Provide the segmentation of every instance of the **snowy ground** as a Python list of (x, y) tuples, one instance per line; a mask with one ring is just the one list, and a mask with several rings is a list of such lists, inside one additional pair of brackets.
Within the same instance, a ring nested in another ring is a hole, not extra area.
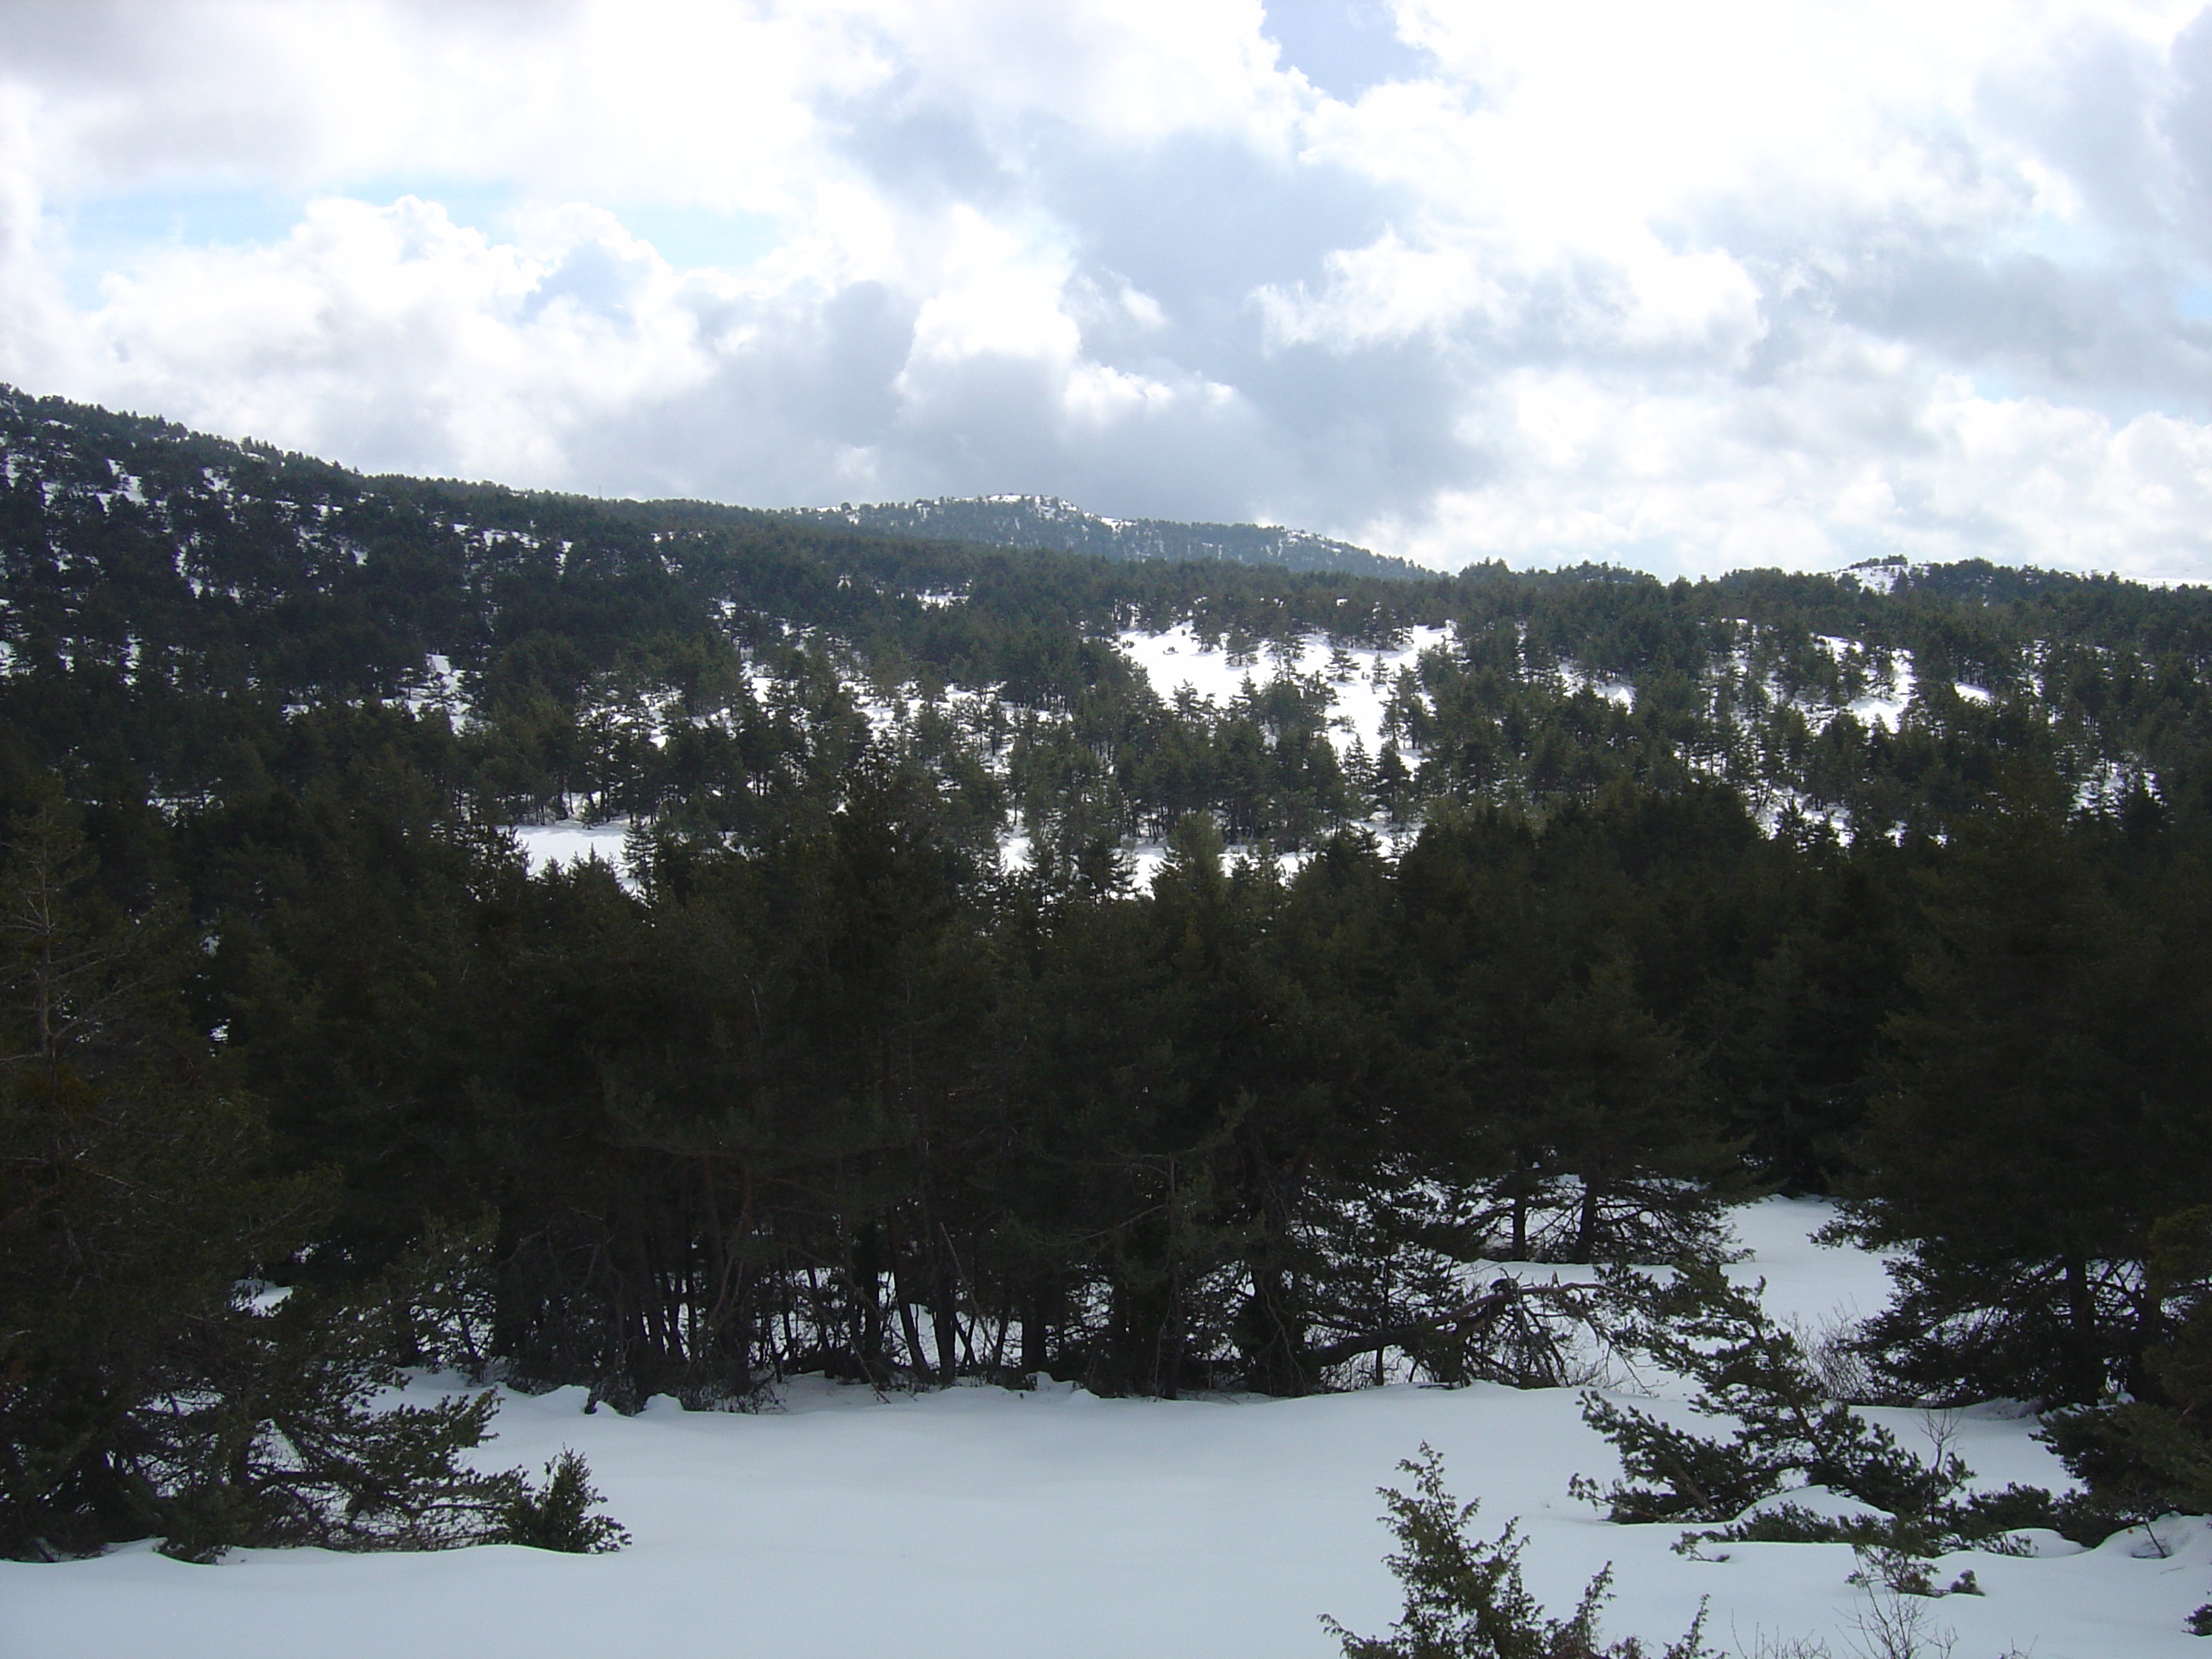
[(1260, 688), (1283, 676), (1321, 676), (1328, 682), (1333, 696), (1329, 736), (1340, 750), (1357, 738), (1371, 757), (1381, 749), (1382, 717), (1391, 684), (1401, 670), (1413, 666), (1423, 652), (1449, 643), (1449, 630), (1441, 627), (1416, 627), (1405, 630), (1397, 646), (1387, 648), (1347, 645), (1340, 653), (1322, 635), (1307, 635), (1296, 654), (1264, 649), (1248, 658), (1234, 658), (1219, 647), (1203, 646), (1188, 623), (1181, 623), (1162, 634), (1125, 632), (1118, 637), (1121, 648), (1146, 675), (1156, 694), (1171, 700), (1180, 687), (1188, 686), (1202, 700), (1224, 708), (1241, 694), (1247, 684)]
[(547, 824), (514, 826), (512, 830), (521, 848), (532, 874), (542, 874), (555, 866), (568, 866), (596, 860), (619, 872), (624, 869), (623, 848), (630, 821), (623, 817), (594, 824), (568, 818)]
[[(1318, 1612), (1379, 1633), (1397, 1612), (1374, 1491), (1425, 1440), (1442, 1451), (1454, 1490), (1483, 1498), (1483, 1528), (1524, 1517), (1530, 1586), (1557, 1609), (1606, 1561), (1618, 1572), (1609, 1631), (1671, 1638), (1710, 1595), (1716, 1644), (1751, 1653), (1756, 1635), (1823, 1635), (1839, 1657), (1851, 1652), (1852, 1558), (1841, 1546), (1734, 1546), (1725, 1562), (1690, 1562), (1669, 1553), (1675, 1528), (1613, 1527), (1566, 1496), (1571, 1474), (1611, 1473), (1607, 1448), (1580, 1425), (1573, 1392), (1395, 1388), (1298, 1401), (1105, 1401), (1066, 1389), (1026, 1395), (981, 1388), (880, 1401), (870, 1391), (813, 1382), (793, 1388), (781, 1415), (688, 1414), (664, 1399), (635, 1419), (580, 1414), (581, 1390), (509, 1401), (500, 1419), (501, 1460), (539, 1464), (565, 1444), (580, 1449), (636, 1542), (619, 1555), (580, 1559), (501, 1547), (410, 1557), (250, 1552), (221, 1567), (188, 1567), (135, 1546), (99, 1560), (58, 1565), (0, 1565), (0, 1652), (11, 1659), (465, 1655), (471, 1659), (713, 1656), (1124, 1659), (1130, 1656), (1327, 1656)], [(1935, 1629), (1955, 1628), (1958, 1659), (1991, 1659), (2012, 1648), (2041, 1659), (2204, 1655), (2181, 1621), (2212, 1594), (2212, 1534), (2201, 1521), (2169, 1525), (2172, 1559), (2138, 1559), (2140, 1535), (2047, 1559), (1960, 1558), (1937, 1565), (1940, 1583), (1970, 1564), (1988, 1595), (1925, 1603)], [(1820, 1207), (1772, 1200), (1739, 1215), (1774, 1304), (1813, 1324), (1880, 1304), (1886, 1283), (1868, 1257), (1807, 1244)], [(2021, 1421), (1988, 1412), (1957, 1424), (1960, 1451), (1987, 1482), (2060, 1478)], [(1902, 1412), (1891, 1420), (1911, 1438), (1925, 1426)]]

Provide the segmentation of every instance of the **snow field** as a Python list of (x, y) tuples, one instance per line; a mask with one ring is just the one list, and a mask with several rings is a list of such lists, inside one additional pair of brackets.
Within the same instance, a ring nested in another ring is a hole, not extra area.
[[(1695, 1562), (1672, 1553), (1677, 1528), (1615, 1527), (1565, 1494), (1571, 1474), (1611, 1474), (1610, 1450), (1580, 1423), (1574, 1391), (1397, 1387), (1297, 1401), (1106, 1401), (1059, 1384), (1029, 1395), (979, 1387), (904, 1398), (808, 1378), (792, 1382), (776, 1414), (686, 1413), (664, 1397), (636, 1418), (583, 1413), (581, 1389), (507, 1401), (493, 1461), (540, 1465), (567, 1444), (581, 1450), (635, 1543), (615, 1556), (570, 1557), (502, 1547), (417, 1556), (245, 1551), (217, 1568), (171, 1563), (143, 1545), (65, 1565), (0, 1564), (0, 1651), (11, 1659), (303, 1659), (452, 1653), (474, 1659), (720, 1656), (822, 1659), (897, 1653), (916, 1659), (1127, 1659), (1132, 1656), (1328, 1656), (1316, 1613), (1379, 1634), (1399, 1610), (1375, 1490), (1425, 1440), (1443, 1453), (1452, 1490), (1482, 1500), (1485, 1535), (1522, 1518), (1530, 1588), (1557, 1611), (1607, 1561), (1617, 1575), (1607, 1630), (1669, 1639), (1709, 1595), (1715, 1645), (1749, 1651), (1756, 1637), (1820, 1635), (1843, 1656), (1863, 1594), (1846, 1583), (1854, 1559), (1844, 1546), (1729, 1546), (1727, 1560)], [(2201, 1520), (2164, 1527), (2169, 1559), (2137, 1559), (2141, 1534), (2041, 1559), (1961, 1555), (1935, 1565), (1939, 1583), (1971, 1565), (1987, 1594), (1924, 1603), (1933, 1631), (1956, 1630), (1959, 1659), (2020, 1650), (2045, 1659), (2202, 1655), (2181, 1620), (2212, 1595), (2212, 1533)], [(1807, 1243), (1824, 1206), (1772, 1200), (1738, 1213), (1754, 1256), (1736, 1271), (1768, 1277), (1770, 1305), (1810, 1325), (1880, 1304), (1886, 1285), (1876, 1261)], [(1949, 1425), (1983, 1481), (2057, 1480), (2062, 1474), (2014, 1415), (1985, 1409)], [(1916, 1413), (1881, 1413), (1911, 1444), (1924, 1445)]]

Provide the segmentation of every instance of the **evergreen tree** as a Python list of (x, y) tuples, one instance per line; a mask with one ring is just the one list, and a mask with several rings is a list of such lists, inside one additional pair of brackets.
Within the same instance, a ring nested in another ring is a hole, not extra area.
[(237, 1090), (184, 1022), (178, 987), (189, 957), (170, 908), (123, 914), (91, 891), (93, 868), (66, 803), (50, 787), (38, 810), (17, 825), (0, 878), (4, 1046), (0, 1048), (0, 1552), (50, 1557), (158, 1533), (169, 1553), (204, 1561), (237, 1544), (432, 1547), (482, 1539), (507, 1485), (458, 1461), (486, 1437), (493, 1396), (372, 1409), (371, 1396), (399, 1382), (380, 1298), (349, 1305), (301, 1291), (268, 1307), (243, 1282), (258, 1267), (282, 1263), (327, 1220), (334, 1184), (325, 1173), (269, 1174), (270, 1139), (258, 1103)]
[(1867, 1242), (1910, 1247), (1894, 1271), (1900, 1296), (1870, 1328), (1869, 1346), (1907, 1386), (1956, 1398), (2007, 1394), (2087, 1405), (2138, 1372), (2136, 1358), (2159, 1322), (2144, 1286), (2151, 1225), (2212, 1185), (2201, 1092), (2165, 1063), (2172, 1030), (2194, 1011), (2175, 1009), (2156, 976), (2153, 931), (2117, 903), (2099, 872), (2087, 831), (2069, 827), (2047, 795), (2018, 786), (1961, 825), (1925, 896), (1929, 933), (1910, 975), (1914, 1000), (1888, 1022), (1896, 1056), (1859, 1152), (1866, 1173), (1850, 1229)]
[(2091, 1500), (2128, 1524), (2149, 1523), (2169, 1513), (2212, 1514), (2212, 1206), (2201, 1206), (2162, 1219), (2152, 1229), (2148, 1295), (2163, 1315), (2166, 1336), (2144, 1353), (2144, 1393), (2138, 1398), (2060, 1412), (2046, 1420), (2044, 1437), (2087, 1487)]

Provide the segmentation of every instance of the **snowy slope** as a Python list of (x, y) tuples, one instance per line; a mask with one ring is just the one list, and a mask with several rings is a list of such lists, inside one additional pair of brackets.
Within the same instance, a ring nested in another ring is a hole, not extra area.
[[(1573, 1392), (1395, 1388), (1298, 1401), (1106, 1401), (1064, 1388), (1025, 1395), (980, 1388), (900, 1400), (808, 1381), (773, 1415), (690, 1414), (661, 1399), (638, 1418), (580, 1414), (581, 1390), (509, 1401), (500, 1420), (502, 1461), (541, 1462), (566, 1443), (582, 1449), (635, 1544), (617, 1556), (579, 1559), (502, 1547), (406, 1557), (252, 1552), (223, 1567), (187, 1567), (135, 1547), (95, 1562), (0, 1565), (0, 1651), (11, 1659), (256, 1659), (453, 1654), (476, 1659), (714, 1656), (1109, 1659), (1137, 1655), (1325, 1656), (1334, 1650), (1314, 1620), (1322, 1610), (1378, 1632), (1397, 1611), (1373, 1489), (1425, 1439), (1443, 1452), (1454, 1489), (1484, 1499), (1483, 1527), (1525, 1517), (1530, 1586), (1556, 1608), (1608, 1560), (1619, 1575), (1609, 1630), (1671, 1637), (1710, 1595), (1716, 1644), (1750, 1650), (1755, 1634), (1823, 1634), (1840, 1656), (1858, 1593), (1843, 1547), (1735, 1546), (1726, 1562), (1687, 1561), (1669, 1552), (1675, 1528), (1614, 1527), (1565, 1495), (1572, 1473), (1608, 1474), (1607, 1449), (1580, 1425)], [(1989, 1594), (1928, 1603), (1936, 1626), (1957, 1629), (1960, 1659), (1987, 1659), (2014, 1646), (2040, 1659), (2203, 1655), (2181, 1620), (2212, 1593), (2212, 1534), (2194, 1521), (2168, 1528), (2172, 1559), (2136, 1559), (2140, 1536), (2054, 1559), (1961, 1558), (1940, 1565), (1939, 1580), (1971, 1564)], [(1881, 1300), (1878, 1263), (1805, 1243), (1820, 1206), (1771, 1200), (1741, 1218), (1774, 1304), (1813, 1323)], [(1960, 1424), (1961, 1451), (1987, 1481), (2058, 1474), (2020, 1422), (1992, 1413)], [(1912, 1413), (1892, 1419), (1911, 1440), (1921, 1432)]]
[(1329, 737), (1341, 752), (1356, 738), (1371, 756), (1380, 750), (1388, 690), (1399, 672), (1413, 665), (1423, 652), (1449, 645), (1449, 629), (1439, 626), (1407, 629), (1396, 645), (1386, 647), (1346, 646), (1340, 655), (1325, 637), (1314, 634), (1301, 641), (1297, 654), (1261, 653), (1247, 659), (1232, 658), (1220, 645), (1206, 646), (1187, 622), (1162, 633), (1125, 632), (1118, 637), (1121, 649), (1146, 676), (1156, 695), (1170, 700), (1184, 686), (1218, 708), (1226, 708), (1249, 686), (1259, 688), (1279, 678), (1321, 676), (1327, 681), (1331, 695)]

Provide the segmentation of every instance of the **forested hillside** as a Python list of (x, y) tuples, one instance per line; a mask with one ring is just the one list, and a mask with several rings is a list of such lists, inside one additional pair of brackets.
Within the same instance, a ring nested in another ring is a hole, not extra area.
[[(1841, 1194), (1863, 1236), (1905, 1249), (1902, 1298), (1864, 1349), (1881, 1397), (2191, 1403), (2202, 1384), (2158, 1358), (2207, 1305), (2179, 1218), (2212, 1194), (2212, 593), (1973, 565), (1665, 583), (1611, 568), (1398, 580), (1223, 561), (1119, 560), (898, 538), (825, 519), (386, 477), (12, 392), (0, 396), (0, 809), (9, 830), (5, 1411), (16, 1448), (5, 1544), (137, 1535), (164, 1513), (123, 1427), (240, 1278), (338, 1298), (428, 1276), (459, 1288), (386, 1354), (496, 1364), (520, 1387), (581, 1382), (622, 1407), (655, 1391), (725, 1402), (791, 1370), (921, 1382), (1046, 1371), (1103, 1389), (1314, 1391), (1382, 1376), (1562, 1381), (1544, 1310), (1501, 1310), (1484, 1262), (1659, 1261), (1711, 1249), (1717, 1206), (1759, 1188)], [(627, 866), (532, 867), (514, 831), (557, 817), (627, 820)], [(1139, 662), (1167, 635), (1231, 673), (1219, 696), (1156, 684)]]
[(791, 516), (811, 522), (850, 525), (888, 534), (982, 544), (1082, 553), (1116, 560), (1216, 561), (1407, 580), (1425, 580), (1433, 573), (1404, 561), (1377, 556), (1362, 547), (1298, 530), (1250, 525), (1192, 524), (1150, 519), (1117, 520), (1089, 514), (1055, 496), (1000, 495), (793, 510)]

